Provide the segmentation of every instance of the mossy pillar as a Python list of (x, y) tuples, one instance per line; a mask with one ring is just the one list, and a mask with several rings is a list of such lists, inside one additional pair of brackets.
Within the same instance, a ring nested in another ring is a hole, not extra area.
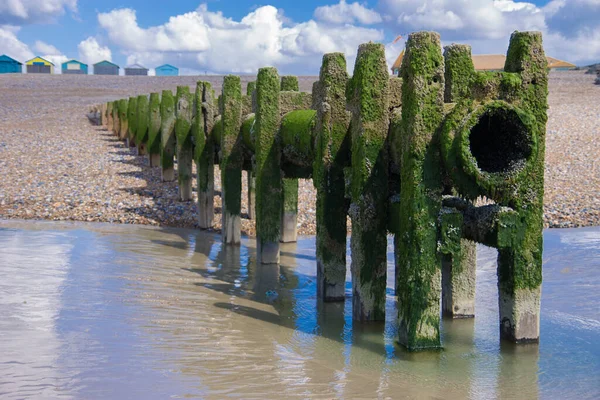
[(276, 68), (260, 68), (258, 73), (256, 93), (255, 145), (256, 171), (256, 205), (257, 219), (256, 224), (259, 262), (263, 264), (279, 263), (279, 241), (280, 235), (282, 199), (281, 190), (281, 146), (278, 136), (280, 118), (279, 111), (279, 101), (280, 81)]
[(401, 211), (398, 232), (395, 236), (399, 330), (399, 342), (411, 350), (440, 347), (440, 334), (439, 330), (441, 285), (441, 258), (438, 249), (438, 222), (441, 206), (442, 183), (437, 133), (443, 118), (444, 102), (444, 67), (439, 34), (431, 32), (420, 32), (409, 35), (401, 71), (403, 80), (402, 97), (402, 133), (401, 190), (400, 197)]
[(167, 182), (173, 181), (175, 179), (174, 168), (174, 159), (176, 138), (175, 137), (175, 100), (171, 91), (169, 90), (163, 90), (161, 98), (161, 105), (160, 109), (161, 117), (161, 146), (160, 150), (161, 158), (161, 173), (162, 181)]
[(175, 130), (177, 154), (179, 195), (180, 201), (188, 201), (192, 199), (192, 174), (193, 146), (191, 138), (191, 127), (193, 107), (193, 99), (188, 86), (177, 86)]
[(197, 170), (197, 187), (198, 201), (197, 205), (198, 219), (198, 224), (200, 228), (205, 229), (212, 228), (214, 223), (214, 140), (210, 135), (214, 124), (214, 100), (213, 91), (210, 83), (201, 81), (197, 83), (194, 102), (194, 111), (195, 117), (193, 122), (192, 131), (195, 143), (194, 150), (194, 158)]
[[(252, 160), (252, 170), (247, 170), (248, 202), (248, 218), (252, 220), (256, 219), (256, 180), (254, 168), (254, 160)], [(249, 96), (251, 100), (251, 109), (254, 113), (256, 81), (252, 81), (247, 83), (247, 96)]]
[(319, 297), (326, 301), (341, 301), (345, 299), (347, 219), (348, 203), (345, 198), (345, 181), (343, 168), (347, 161), (348, 153), (347, 138), (350, 116), (346, 109), (346, 88), (348, 80), (346, 69), (346, 61), (343, 53), (330, 53), (323, 56), (318, 84), (313, 86), (313, 99), (317, 113), (315, 130), (316, 136), (315, 156), (313, 168), (313, 181), (317, 189), (316, 224), (317, 291)]
[(107, 116), (107, 126), (106, 126), (108, 131), (114, 133), (113, 114), (113, 110), (114, 102), (108, 102), (107, 104), (107, 108), (106, 112)]
[(522, 82), (517, 94), (520, 108), (528, 111), (535, 119), (535, 147), (530, 162), (531, 166), (519, 184), (517, 196), (508, 205), (520, 214), (520, 222), (514, 229), (512, 247), (499, 249), (498, 264), (498, 283), (501, 338), (516, 342), (537, 342), (539, 338), (540, 308), (542, 275), (544, 169), (548, 90), (547, 63), (544, 53), (541, 32), (516, 32), (512, 34), (506, 60), (505, 71), (520, 74)]
[(135, 147), (136, 139), (135, 141), (137, 129), (137, 97), (130, 97), (128, 104), (128, 118), (129, 122), (128, 127), (128, 131), (126, 135), (126, 147)]
[(139, 156), (145, 156), (147, 153), (148, 133), (149, 121), (149, 103), (147, 95), (139, 95), (137, 99), (137, 111), (136, 115), (137, 119), (136, 130), (135, 135), (138, 153)]
[[(475, 313), (476, 258), (476, 242), (459, 238), (454, 241), (456, 245), (448, 252), (442, 256), (442, 310), (444, 315), (454, 318), (467, 318), (474, 317)], [(444, 48), (445, 80), (444, 102), (449, 103), (455, 103), (471, 97), (471, 88), (474, 72), (470, 45), (452, 44)], [(461, 231), (460, 225), (447, 227), (452, 232), (447, 232), (442, 225), (442, 235)]]
[(383, 44), (367, 43), (359, 47), (353, 75), (348, 86), (348, 107), (352, 114), (350, 133), (352, 154), (351, 163), (352, 170), (350, 215), (352, 223), (351, 247), (352, 253), (353, 319), (361, 321), (381, 321), (385, 319), (386, 280), (387, 272), (387, 225), (388, 155), (386, 142), (389, 126), (389, 104), (388, 91), (389, 77), (385, 56), (385, 50)]
[(113, 104), (113, 131), (116, 136), (119, 137), (120, 125), (119, 116), (120, 100), (116, 100)]
[(239, 76), (227, 75), (223, 81), (221, 113), (223, 126), (223, 130), (221, 138), (221, 159), (220, 163), (222, 190), (222, 213), (223, 217), (222, 228), (222, 238), (224, 243), (231, 244), (239, 244), (241, 239), (241, 182), (242, 158), (240, 136), (242, 106), (241, 81)]
[(120, 99), (119, 102), (119, 137), (121, 140), (125, 140), (128, 130), (128, 99)]
[(160, 166), (160, 129), (161, 125), (160, 106), (160, 93), (151, 93), (149, 103), (149, 114), (148, 137), (148, 143), (147, 150), (148, 148), (149, 167), (156, 167)]
[[(294, 178), (285, 178), (284, 176), (282, 183), (282, 199), (281, 236), (280, 241), (284, 243), (293, 242), (297, 241), (297, 224), (298, 202), (298, 179)], [(280, 89), (283, 91), (299, 91), (299, 84), (296, 76), (282, 76)]]

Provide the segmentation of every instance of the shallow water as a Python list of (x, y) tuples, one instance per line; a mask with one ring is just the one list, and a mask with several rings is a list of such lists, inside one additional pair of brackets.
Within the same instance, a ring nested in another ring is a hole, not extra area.
[[(349, 276), (345, 304), (319, 304), (316, 299), (314, 238), (303, 238), (296, 244), (283, 245), (281, 267), (256, 265), (255, 241), (244, 238), (241, 247), (222, 246), (219, 236), (198, 231), (122, 225), (0, 221), (0, 398), (148, 399), (187, 398), (366, 398), (595, 399), (600, 398), (600, 228), (546, 231), (540, 344), (516, 346), (499, 342), (494, 249), (478, 248), (476, 319), (472, 320), (443, 320), (443, 352), (408, 353), (396, 344), (395, 299), (388, 295), (386, 324), (361, 325), (352, 323)], [(389, 244), (389, 272), (393, 271), (393, 247)], [(388, 278), (388, 293), (392, 293), (393, 281)]]

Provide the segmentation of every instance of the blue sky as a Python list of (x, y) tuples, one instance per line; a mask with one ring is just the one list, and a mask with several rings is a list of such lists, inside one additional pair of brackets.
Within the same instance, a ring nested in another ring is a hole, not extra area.
[(56, 63), (75, 57), (91, 64), (105, 57), (123, 66), (137, 61), (151, 68), (164, 62), (176, 64), (186, 73), (208, 72), (213, 73), (253, 73), (259, 66), (274, 65), (284, 73), (317, 74), (320, 57), (324, 52), (343, 51), (351, 64), (358, 44), (370, 40), (384, 42), (390, 63), (403, 47), (403, 42), (391, 43), (396, 36), (418, 30), (434, 30), (440, 32), (444, 43), (459, 42), (471, 44), (475, 53), (504, 53), (510, 33), (515, 30), (539, 30), (543, 32), (547, 54), (580, 64), (600, 61), (600, 0), (555, 0), (526, 2), (509, 0), (376, 0), (355, 2), (350, 0), (326, 1), (305, 0), (300, 2), (288, 0), (259, 3), (253, 0), (222, 1), (181, 1), (106, 0), (99, 2), (80, 0), (12, 0), (0, 5), (0, 53), (6, 53), (22, 60), (34, 54), (48, 57)]

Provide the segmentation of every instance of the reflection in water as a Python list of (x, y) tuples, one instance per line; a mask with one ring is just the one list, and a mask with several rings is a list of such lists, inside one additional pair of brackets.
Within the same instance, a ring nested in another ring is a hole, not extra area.
[(282, 245), (281, 265), (257, 265), (254, 240), (244, 239), (241, 246), (222, 246), (219, 236), (188, 230), (124, 226), (21, 222), (0, 222), (0, 398), (145, 398), (188, 397), (221, 398), (231, 396), (250, 398), (312, 397), (321, 398), (389, 397), (394, 398), (600, 398), (598, 379), (600, 372), (600, 268), (600, 229), (546, 231), (541, 345), (516, 346), (498, 341), (495, 250), (480, 247), (475, 320), (442, 320), (443, 351), (409, 353), (397, 345), (396, 299), (388, 293), (386, 323), (352, 324), (350, 290), (345, 303), (322, 303), (316, 299), (314, 239), (302, 239), (299, 243)]

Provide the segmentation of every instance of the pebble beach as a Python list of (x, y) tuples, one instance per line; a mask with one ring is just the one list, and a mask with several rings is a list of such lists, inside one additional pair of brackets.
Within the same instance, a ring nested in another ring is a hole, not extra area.
[[(147, 158), (138, 156), (109, 132), (89, 122), (85, 114), (91, 105), (125, 97), (170, 89), (175, 90), (177, 85), (188, 85), (194, 88), (197, 80), (210, 80), (218, 93), (222, 82), (221, 76), (181, 77), (125, 77), (62, 75), (20, 75), (0, 75), (0, 218), (88, 221), (185, 227), (196, 227), (196, 201), (182, 202), (177, 200), (177, 182), (161, 182), (159, 168), (149, 168)], [(550, 72), (545, 179), (545, 226), (550, 227), (600, 226), (600, 95), (600, 86), (594, 84), (594, 78), (581, 71)], [(311, 180), (300, 180), (298, 220), (298, 235), (314, 235), (316, 231), (315, 218), (316, 191)], [(244, 171), (242, 201), (242, 234), (255, 236), (254, 221), (247, 218), (247, 180)], [(220, 174), (217, 168), (215, 172), (215, 230), (221, 230)], [(316, 77), (300, 77), (300, 89), (309, 92)], [(254, 77), (245, 75), (242, 79), (243, 90)]]

